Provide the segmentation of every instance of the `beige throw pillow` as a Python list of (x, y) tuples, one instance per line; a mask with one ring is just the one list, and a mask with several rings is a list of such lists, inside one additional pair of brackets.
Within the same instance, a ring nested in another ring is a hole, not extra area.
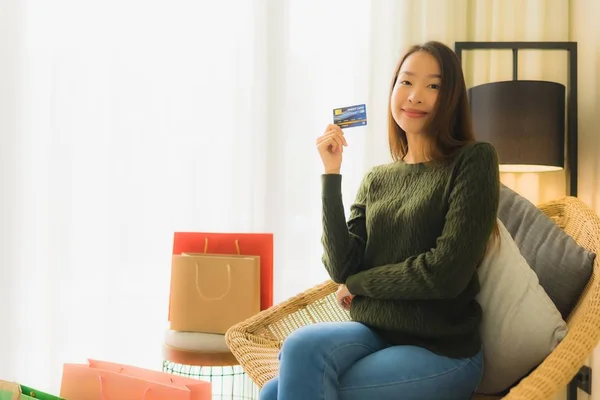
[(490, 394), (498, 393), (510, 387), (545, 359), (565, 336), (567, 331), (567, 326), (557, 308), (539, 283), (538, 277), (521, 254), (512, 237), (500, 220), (497, 219), (501, 237), (490, 246), (478, 271), (481, 289), (477, 299), (483, 310), (483, 321), (480, 329), (483, 344), (484, 362), (483, 377), (477, 389), (477, 393)]

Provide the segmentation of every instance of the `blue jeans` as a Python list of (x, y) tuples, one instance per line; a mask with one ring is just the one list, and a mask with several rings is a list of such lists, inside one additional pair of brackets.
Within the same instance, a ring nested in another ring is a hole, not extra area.
[(372, 330), (363, 324), (355, 322), (316, 323), (296, 330), (284, 341), (280, 356), (280, 375), (266, 383), (260, 393), (260, 400), (407, 400), (465, 400), (470, 399), (482, 376), (483, 367), (482, 351), (472, 358), (455, 359), (437, 355), (423, 348), (414, 346), (389, 346)]

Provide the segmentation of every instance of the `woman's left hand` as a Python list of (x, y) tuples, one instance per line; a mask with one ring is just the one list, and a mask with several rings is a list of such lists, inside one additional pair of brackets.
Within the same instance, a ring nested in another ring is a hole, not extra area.
[(352, 295), (345, 284), (341, 284), (338, 288), (337, 292), (336, 293), (337, 302), (339, 306), (346, 310), (350, 310), (351, 304), (352, 298), (353, 300), (354, 295)]

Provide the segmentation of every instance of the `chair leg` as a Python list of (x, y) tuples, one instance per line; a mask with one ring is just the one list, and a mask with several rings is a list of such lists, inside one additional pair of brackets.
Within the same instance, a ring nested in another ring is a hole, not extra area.
[(580, 389), (584, 392), (591, 395), (592, 391), (592, 369), (588, 366), (584, 365), (567, 386), (567, 400), (577, 400), (578, 396), (578, 389)]
[(566, 399), (569, 400), (577, 400), (578, 392), (578, 388), (575, 379), (568, 384), (567, 389), (567, 394)]

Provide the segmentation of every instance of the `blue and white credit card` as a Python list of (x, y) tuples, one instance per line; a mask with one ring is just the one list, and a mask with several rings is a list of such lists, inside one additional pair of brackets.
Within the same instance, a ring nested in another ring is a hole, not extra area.
[(347, 128), (367, 125), (367, 121), (366, 106), (364, 103), (359, 105), (349, 106), (347, 107), (337, 108), (333, 110), (333, 118), (334, 124), (340, 126), (340, 128)]

